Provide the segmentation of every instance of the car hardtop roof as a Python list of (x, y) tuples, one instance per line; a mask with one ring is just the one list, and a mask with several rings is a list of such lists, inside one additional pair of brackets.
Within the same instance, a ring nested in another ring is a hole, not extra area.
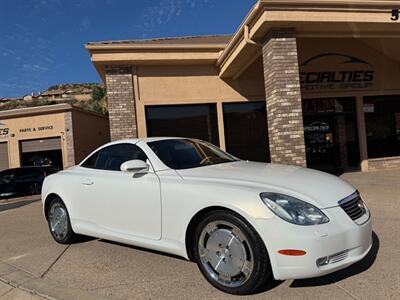
[(166, 140), (186, 139), (190, 139), (192, 138), (178, 137), (148, 137), (146, 138), (128, 139), (119, 140), (117, 141), (111, 142), (105, 145), (109, 146), (111, 145), (127, 143), (137, 144), (139, 142), (152, 142)]

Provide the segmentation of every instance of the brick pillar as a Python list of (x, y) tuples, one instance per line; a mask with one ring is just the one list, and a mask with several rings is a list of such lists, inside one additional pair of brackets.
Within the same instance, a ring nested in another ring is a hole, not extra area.
[(63, 164), (64, 169), (74, 166), (76, 163), (80, 163), (75, 161), (75, 153), (73, 133), (73, 129), (72, 112), (69, 111), (64, 114), (64, 121), (65, 125), (64, 140), (65, 145), (63, 149), (64, 153), (63, 158)]
[(265, 43), (262, 49), (267, 111), (270, 155), (272, 163), (306, 166), (303, 118), (302, 113), (302, 107), (297, 50), (297, 43), (293, 29), (274, 29), (268, 35)]
[(137, 134), (136, 111), (134, 95), (132, 71), (132, 66), (124, 65), (111, 65), (105, 67), (109, 116), (111, 141), (130, 138), (137, 138)]

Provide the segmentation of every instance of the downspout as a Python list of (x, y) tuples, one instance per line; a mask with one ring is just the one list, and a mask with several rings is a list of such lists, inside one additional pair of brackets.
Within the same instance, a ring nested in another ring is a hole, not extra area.
[(240, 40), (240, 33), (242, 30), (242, 26), (243, 26), (250, 23), (258, 12), (260, 8), (263, 1), (262, 0), (258, 0), (256, 4), (254, 5), (252, 9), (248, 14), (245, 19), (239, 27), (235, 34), (230, 42), (223, 52), (220, 58), (218, 59), (217, 66), (219, 66), (224, 63), (227, 57), (233, 49), (238, 41)]
[[(248, 24), (244, 24), (244, 29), (243, 27), (244, 33), (244, 40), (246, 44), (253, 45), (260, 48), (262, 47), (262, 44), (256, 42), (250, 38), (249, 33), (249, 26)], [(235, 80), (240, 77), (245, 70), (258, 58), (258, 55), (256, 55), (246, 63), (246, 64), (242, 69), (241, 71), (236, 74), (233, 78)]]
[(250, 25), (246, 24), (244, 26), (244, 41), (248, 44), (249, 44), (257, 46), (261, 46), (259, 47), (263, 46), (261, 44), (256, 42), (249, 37), (249, 26)]

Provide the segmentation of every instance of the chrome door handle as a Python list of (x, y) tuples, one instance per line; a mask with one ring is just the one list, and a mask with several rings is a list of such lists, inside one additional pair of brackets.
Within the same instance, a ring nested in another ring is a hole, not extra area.
[(82, 184), (88, 186), (93, 185), (93, 183), (94, 183), (91, 179), (87, 178), (82, 180)]

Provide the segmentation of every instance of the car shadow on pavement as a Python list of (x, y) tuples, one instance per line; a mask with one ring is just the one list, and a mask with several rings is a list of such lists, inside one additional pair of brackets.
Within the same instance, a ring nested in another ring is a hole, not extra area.
[(376, 259), (380, 246), (380, 242), (377, 235), (374, 231), (372, 234), (372, 247), (366, 257), (360, 261), (346, 268), (347, 269), (340, 270), (331, 274), (316, 278), (298, 280), (294, 280), (289, 287), (295, 288), (302, 287), (307, 287), (327, 285), (340, 281), (358, 274), (363, 272), (369, 269), (374, 263)]
[[(171, 254), (166, 253), (164, 252), (160, 252), (156, 250), (148, 249), (130, 245), (120, 243), (112, 241), (100, 239), (97, 241), (110, 244), (127, 248), (133, 249), (138, 251), (142, 251), (155, 254), (164, 256), (183, 261), (190, 263), (196, 263), (193, 261), (189, 261), (186, 259), (182, 257)], [(285, 281), (281, 281), (275, 280), (273, 279), (266, 284), (268, 285), (263, 286), (257, 291), (253, 294), (260, 294), (273, 289), (275, 288), (284, 282)]]
[(139, 251), (146, 252), (173, 258), (181, 260), (188, 261), (182, 257), (167, 253), (158, 251), (157, 250), (149, 249), (131, 245), (121, 243), (107, 240), (101, 239), (97, 240), (100, 242), (101, 242), (118, 246), (133, 249)]
[(2, 204), (0, 202), (0, 212), (4, 212), (4, 211), (17, 208), (31, 204), (31, 203), (39, 201), (40, 200), (22, 200), (24, 201), (20, 201), (12, 203), (8, 203)]

